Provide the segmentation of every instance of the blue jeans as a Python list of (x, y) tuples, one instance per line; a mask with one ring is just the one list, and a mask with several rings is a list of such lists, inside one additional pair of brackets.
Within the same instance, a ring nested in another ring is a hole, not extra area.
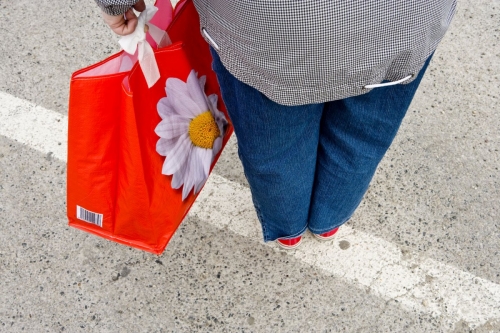
[(261, 224), (265, 241), (295, 237), (302, 234), (307, 229), (316, 234), (324, 233), (342, 225), (351, 217), (365, 193), (379, 163), (392, 142), (411, 102), (431, 58), (429, 58), (415, 80), (408, 84), (376, 88), (363, 95), (325, 103), (296, 106), (283, 106), (272, 101), (255, 89), (239, 81), (228, 72), (222, 64), (216, 52), (212, 50), (213, 66), (218, 78), (224, 100), (238, 140), (238, 151), (251, 191), (254, 205)]

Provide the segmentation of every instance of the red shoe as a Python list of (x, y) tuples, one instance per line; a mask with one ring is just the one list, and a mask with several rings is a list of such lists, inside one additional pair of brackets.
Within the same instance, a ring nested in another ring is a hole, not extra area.
[(302, 240), (302, 235), (292, 238), (278, 238), (276, 241), (279, 246), (284, 249), (293, 249), (299, 246)]
[(339, 229), (339, 227), (336, 228), (330, 231), (320, 234), (313, 234), (318, 240), (327, 241), (333, 239), (335, 235)]

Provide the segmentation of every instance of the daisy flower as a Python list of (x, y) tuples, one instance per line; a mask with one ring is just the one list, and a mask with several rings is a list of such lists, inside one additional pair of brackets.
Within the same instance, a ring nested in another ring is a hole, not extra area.
[(222, 142), (225, 130), (228, 123), (223, 113), (217, 109), (217, 102), (218, 98), (216, 94), (208, 96), (203, 92), (206, 80), (206, 75), (198, 79), (196, 71), (192, 70), (189, 75), (186, 82), (176, 78), (168, 78), (166, 82), (166, 97), (160, 99), (157, 105), (158, 113), (162, 119), (155, 129), (156, 134), (160, 137), (155, 148), (159, 154), (166, 157), (162, 169), (162, 174), (173, 175), (171, 188), (178, 189), (182, 186), (182, 201), (186, 198), (194, 187), (194, 193), (198, 193), (208, 177), (211, 164), (222, 147)]

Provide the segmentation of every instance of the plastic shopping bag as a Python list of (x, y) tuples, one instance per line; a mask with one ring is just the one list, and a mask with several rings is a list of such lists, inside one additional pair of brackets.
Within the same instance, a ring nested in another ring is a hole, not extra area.
[(172, 11), (169, 0), (156, 2), (159, 10), (150, 22), (167, 31), (173, 44), (157, 49), (149, 35), (147, 39), (152, 46), (160, 78), (149, 88), (136, 54), (132, 55), (122, 51), (92, 66), (79, 70), (72, 75), (70, 87), (67, 186), (67, 215), (71, 226), (122, 244), (158, 254), (162, 252), (191, 207), (232, 132), (215, 74), (211, 68), (211, 57), (208, 45), (200, 34), (199, 18), (191, 0), (181, 2), (182, 8)]

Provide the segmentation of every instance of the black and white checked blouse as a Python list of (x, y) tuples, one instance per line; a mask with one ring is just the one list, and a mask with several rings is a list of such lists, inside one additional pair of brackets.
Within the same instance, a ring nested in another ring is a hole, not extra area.
[(132, 6), (139, 1), (137, 0), (95, 0), (99, 7), (106, 13), (110, 15), (119, 15), (123, 14)]
[[(410, 82), (422, 67), (426, 60), (435, 50), (448, 28), (456, 8), (456, 0), (193, 0), (200, 15), (202, 31), (207, 41), (217, 50), (224, 65), (235, 77), (260, 91), (273, 101), (286, 105), (295, 105), (317, 103), (341, 99), (365, 93), (384, 80)], [(128, 0), (95, 0), (99, 2), (124, 3)]]

